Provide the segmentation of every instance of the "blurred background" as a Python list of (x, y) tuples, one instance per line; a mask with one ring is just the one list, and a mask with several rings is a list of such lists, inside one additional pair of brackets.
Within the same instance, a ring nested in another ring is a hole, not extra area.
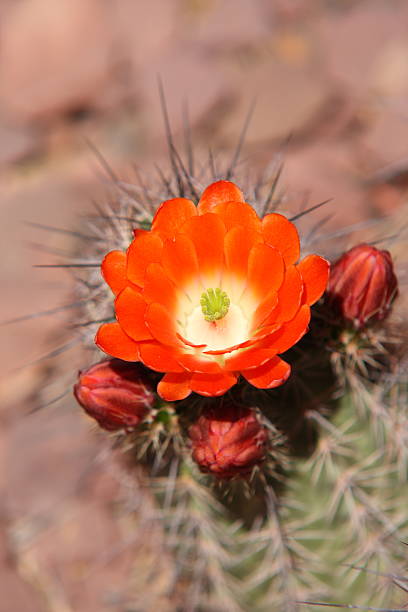
[[(247, 137), (247, 151), (266, 159), (279, 150), (288, 137), (282, 183), (292, 197), (308, 197), (311, 204), (333, 197), (331, 229), (389, 215), (394, 228), (407, 223), (408, 151), (408, 2), (397, 0), (0, 0), (0, 227), (2, 248), (0, 321), (5, 321), (59, 306), (70, 300), (71, 276), (60, 270), (33, 269), (31, 264), (51, 261), (43, 248), (71, 249), (73, 238), (70, 234), (53, 234), (28, 224), (45, 224), (68, 230), (81, 229), (81, 215), (90, 210), (92, 200), (103, 201), (107, 190), (89, 141), (104, 155), (119, 176), (131, 180), (134, 165), (147, 175), (165, 156), (165, 139), (156, 78), (161, 75), (175, 137), (182, 131), (186, 103), (196, 148), (231, 151), (237, 141), (247, 110), (255, 97), (256, 106)], [(144, 606), (130, 608), (138, 573), (143, 571), (160, 539), (158, 532), (147, 543), (118, 511), (116, 501), (126, 485), (107, 462), (100, 443), (69, 397), (64, 400), (68, 407), (62, 411), (59, 404), (35, 413), (37, 385), (52, 368), (52, 359), (38, 360), (56, 341), (67, 314), (58, 312), (52, 317), (24, 320), (2, 327), (0, 399), (0, 612), (99, 612), (103, 610), (145, 610)], [(165, 556), (153, 588), (166, 590)], [(135, 546), (143, 562), (135, 572)], [(175, 608), (163, 600), (161, 610)]]

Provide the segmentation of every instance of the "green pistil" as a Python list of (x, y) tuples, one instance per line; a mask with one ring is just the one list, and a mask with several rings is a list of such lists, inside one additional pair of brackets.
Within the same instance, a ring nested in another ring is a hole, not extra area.
[(210, 322), (221, 319), (229, 312), (230, 300), (227, 294), (219, 288), (215, 289), (215, 290), (211, 288), (202, 293), (200, 300), (202, 310), (205, 320)]

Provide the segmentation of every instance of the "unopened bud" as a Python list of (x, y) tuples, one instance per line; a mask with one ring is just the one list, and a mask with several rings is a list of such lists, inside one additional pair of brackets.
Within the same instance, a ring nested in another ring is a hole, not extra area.
[(367, 244), (362, 244), (351, 249), (341, 256), (332, 266), (326, 296), (327, 302), (337, 315), (359, 329), (370, 323), (383, 320), (388, 314), (393, 300), (396, 296), (398, 291), (398, 285), (390, 252), (383, 250), (379, 250)]
[(234, 477), (245, 477), (250, 475), (254, 466), (260, 464), (264, 460), (268, 438), (266, 428), (258, 421), (255, 410), (224, 400), (219, 406), (206, 409), (201, 415), (196, 423), (190, 427), (189, 434), (192, 444), (192, 450), (193, 458), (203, 472), (210, 473), (221, 479), (230, 479)]
[(108, 359), (95, 364), (85, 371), (80, 372), (78, 381), (74, 387), (74, 393), (76, 398), (88, 415), (95, 419), (102, 428), (111, 431), (134, 428), (141, 422), (155, 402), (155, 396), (152, 386), (142, 368), (139, 364), (129, 363), (116, 359)]

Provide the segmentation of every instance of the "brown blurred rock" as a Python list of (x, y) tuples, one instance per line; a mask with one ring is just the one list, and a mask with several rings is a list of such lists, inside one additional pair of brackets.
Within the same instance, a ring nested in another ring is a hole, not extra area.
[(245, 0), (218, 0), (211, 2), (203, 3), (202, 10), (194, 13), (190, 10), (190, 20), (184, 19), (184, 27), (182, 31), (183, 38), (188, 38), (198, 44), (210, 45), (216, 47), (228, 48), (232, 45), (245, 45), (258, 40), (269, 34), (273, 25), (273, 21), (261, 2), (249, 2)]
[(113, 46), (114, 32), (110, 26), (109, 12), (105, 3), (98, 0), (59, 0), (55, 2), (47, 0), (24, 0), (14, 3), (5, 13), (0, 30), (2, 41), (0, 61), (0, 103), (8, 114), (16, 119), (29, 121), (58, 113), (66, 113), (88, 108), (103, 106), (111, 96), (112, 83), (110, 79), (115, 59)]
[[(302, 228), (315, 223), (319, 218), (329, 214), (333, 215), (325, 227), (324, 231), (335, 230), (360, 221), (368, 216), (369, 212), (364, 204), (364, 191), (360, 183), (361, 178), (353, 164), (352, 152), (348, 144), (335, 142), (318, 142), (291, 152), (285, 162), (283, 182), (288, 188), (288, 204), (292, 201), (300, 201), (307, 198), (310, 205), (329, 199), (333, 199), (323, 209), (305, 216), (301, 221)], [(295, 186), (298, 197), (290, 197)]]
[[(0, 612), (41, 612), (43, 608), (37, 606), (36, 597), (44, 603), (44, 608), (64, 612), (97, 612), (114, 609), (123, 610), (132, 598), (135, 579), (145, 588), (144, 578), (153, 585), (143, 597), (143, 603), (152, 599), (152, 606), (139, 608), (144, 610), (155, 608), (154, 600), (168, 592), (172, 575), (168, 560), (163, 553), (160, 526), (151, 522), (151, 500), (138, 485), (137, 473), (125, 470), (121, 458), (108, 450), (109, 444), (105, 436), (92, 434), (89, 426), (69, 397), (66, 402), (54, 409), (50, 407), (31, 416), (8, 421), (8, 436), (0, 439), (0, 455), (8, 469), (7, 479), (1, 480), (0, 519), (7, 516), (7, 529), (4, 544), (4, 573), (2, 563), (2, 542), (0, 530), (0, 588), (6, 580), (0, 601)], [(29, 601), (30, 583), (35, 586), (32, 608)], [(173, 610), (164, 598), (159, 610)], [(9, 607), (2, 607), (3, 599)]]
[(309, 64), (301, 62), (294, 65), (276, 56), (268, 54), (262, 62), (238, 66), (232, 66), (237, 104), (232, 112), (228, 112), (221, 125), (219, 135), (229, 145), (236, 141), (251, 100), (256, 99), (256, 105), (248, 135), (248, 141), (257, 143), (287, 138), (293, 132), (303, 131), (331, 96), (331, 84), (321, 77), (317, 71), (311, 70)]
[(140, 89), (143, 95), (144, 107), (146, 111), (146, 120), (151, 136), (158, 137), (164, 142), (164, 127), (161, 115), (159, 96), (157, 82), (157, 74), (162, 78), (165, 93), (166, 103), (173, 130), (177, 131), (183, 124), (185, 117), (185, 103), (188, 107), (189, 122), (193, 125), (204, 118), (225, 99), (232, 95), (233, 87), (222, 66), (197, 48), (185, 44), (177, 46), (173, 45), (167, 54), (162, 55), (151, 62), (144, 69), (140, 83)]
[(158, 0), (111, 0), (111, 8), (112, 26), (116, 27), (118, 39), (118, 45), (121, 49), (121, 54), (129, 64), (132, 78), (136, 77), (139, 69), (148, 69), (159, 53), (167, 52), (167, 48), (179, 40), (178, 29), (178, 2)]
[(391, 98), (406, 95), (408, 92), (408, 44), (406, 39), (394, 39), (383, 46), (373, 66), (371, 78), (372, 86), (378, 96)]
[(0, 530), (0, 590), (1, 594), (0, 603), (0, 612), (44, 612), (43, 601), (39, 593), (38, 593), (17, 574), (10, 561), (6, 533)]
[[(78, 227), (81, 223), (78, 219), (79, 215), (89, 209), (86, 182), (77, 175), (75, 179), (63, 174), (62, 169), (49, 166), (46, 180), (29, 180), (24, 184), (14, 184), (10, 178), (2, 183), (0, 214), (1, 237), (3, 246), (3, 258), (0, 274), (0, 280), (3, 290), (3, 297), (0, 308), (0, 321), (5, 321), (72, 302), (70, 276), (57, 269), (32, 269), (33, 264), (58, 262), (61, 258), (53, 257), (42, 250), (48, 247), (71, 250), (73, 237), (25, 226), (25, 220), (68, 229)], [(2, 328), (2, 343), (0, 352), (1, 378), (7, 380), (19, 368), (50, 350), (46, 335), (61, 328), (63, 312), (55, 317), (44, 317), (19, 322)], [(37, 243), (38, 249), (29, 248), (30, 243)], [(71, 316), (69, 311), (65, 316)]]
[(1, 144), (0, 151), (0, 167), (4, 164), (11, 164), (25, 160), (40, 152), (43, 145), (41, 135), (38, 130), (27, 126), (13, 126), (0, 122), (0, 140)]
[(364, 92), (371, 84), (372, 71), (383, 51), (384, 47), (389, 45), (390, 37), (405, 39), (408, 25), (408, 4), (404, 2), (390, 2), (386, 0), (380, 0), (376, 2), (358, 2), (350, 10), (342, 12), (321, 11), (315, 22), (316, 31), (315, 35), (320, 39), (327, 71), (331, 76), (351, 88), (354, 96)]
[(373, 124), (371, 128), (364, 137), (362, 142), (367, 151), (377, 159), (377, 165), (386, 165), (390, 163), (395, 162), (407, 156), (408, 128), (408, 118), (405, 108), (394, 105), (386, 104), (384, 106), (377, 105), (373, 118)]
[(392, 185), (388, 184), (381, 184), (375, 186), (368, 192), (367, 197), (378, 212), (382, 214), (389, 214), (403, 205), (407, 199), (407, 193)]

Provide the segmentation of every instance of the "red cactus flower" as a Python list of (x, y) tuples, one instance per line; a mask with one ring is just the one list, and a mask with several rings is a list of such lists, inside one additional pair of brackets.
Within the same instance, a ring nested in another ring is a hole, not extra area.
[(141, 361), (151, 369), (166, 373), (158, 386), (158, 392), (166, 401), (181, 400), (193, 391), (204, 396), (220, 396), (235, 384), (241, 373), (251, 385), (261, 388), (272, 388), (282, 384), (290, 375), (290, 366), (278, 356), (296, 343), (308, 329), (310, 306), (322, 295), (327, 283), (329, 263), (316, 255), (309, 255), (296, 265), (301, 251), (296, 227), (281, 214), (268, 214), (261, 220), (251, 206), (243, 201), (243, 194), (234, 184), (227, 181), (219, 181), (209, 186), (204, 192), (197, 206), (186, 198), (177, 198), (163, 202), (155, 214), (150, 231), (138, 230), (126, 253), (118, 251), (109, 252), (102, 264), (102, 274), (116, 296), (115, 307), (117, 322), (101, 325), (95, 342), (106, 353), (128, 361)]
[(370, 322), (383, 320), (390, 311), (391, 304), (398, 292), (398, 285), (390, 253), (384, 250), (379, 250), (367, 244), (361, 244), (348, 251), (337, 260), (332, 268), (327, 290), (327, 301), (342, 318), (351, 323), (357, 328), (361, 328)]
[(102, 428), (113, 431), (124, 428), (128, 429), (135, 427), (140, 423), (154, 403), (155, 395), (149, 382), (139, 364), (131, 364), (115, 359), (102, 361), (92, 366), (88, 370), (80, 372), (78, 381), (74, 387), (74, 393), (76, 398), (88, 415), (95, 419)]
[(221, 406), (205, 410), (196, 423), (189, 430), (189, 436), (191, 440), (193, 458), (199, 466), (201, 471), (213, 474), (218, 478), (229, 479), (235, 476), (245, 477), (251, 473), (254, 466), (261, 464), (265, 457), (266, 447), (268, 436), (266, 430), (257, 419), (255, 411), (244, 406), (236, 405), (231, 402), (225, 402)]

